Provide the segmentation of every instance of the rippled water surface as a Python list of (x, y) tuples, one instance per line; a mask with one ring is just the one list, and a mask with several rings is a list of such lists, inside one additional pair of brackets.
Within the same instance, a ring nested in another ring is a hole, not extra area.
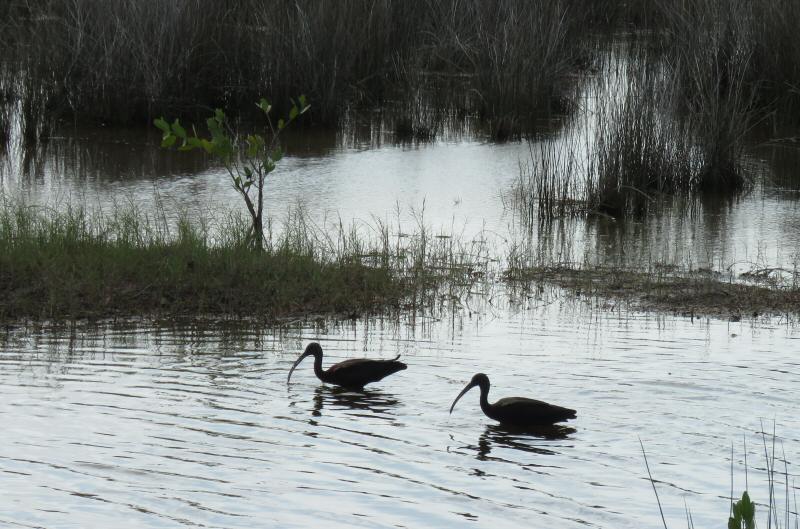
[[(771, 433), (773, 420), (788, 462), (800, 462), (800, 423), (796, 414), (799, 332), (779, 322), (712, 322), (621, 312), (547, 293), (521, 307), (482, 303), (471, 312), (447, 318), (288, 326), (279, 332), (234, 333), (223, 329), (104, 328), (69, 331), (9, 330), (0, 349), (0, 488), (0, 525), (16, 527), (494, 527), (658, 527), (661, 523), (638, 440), (643, 442), (668, 520), (682, 527), (686, 502), (697, 527), (724, 526), (728, 511), (732, 445), (737, 493), (744, 488), (744, 440), (748, 444), (749, 488), (756, 501), (768, 500), (760, 420)], [(449, 405), (471, 376), (480, 370), (492, 378), (491, 399), (522, 394), (577, 408), (579, 417), (565, 430), (532, 434), (505, 431), (480, 413), (477, 389), (467, 394), (449, 416)], [(300, 365), (287, 389), (287, 371), (307, 341), (319, 340), (326, 352), (325, 364), (351, 357), (390, 357), (401, 353), (409, 368), (355, 394), (321, 384), (313, 375), (310, 360)], [(790, 484), (796, 475), (790, 463)]]

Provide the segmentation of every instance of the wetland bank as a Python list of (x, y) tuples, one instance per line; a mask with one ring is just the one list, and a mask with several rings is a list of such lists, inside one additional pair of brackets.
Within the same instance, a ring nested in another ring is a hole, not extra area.
[[(798, 431), (796, 402), (800, 155), (796, 146), (800, 48), (793, 33), (800, 11), (792, 2), (685, 2), (678, 8), (642, 2), (602, 5), (592, 2), (477, 2), (244, 2), (130, 3), (56, 0), (40, 4), (12, 1), (1, 6), (0, 153), (0, 314), (5, 324), (0, 356), (1, 416), (9, 427), (0, 455), (1, 523), (33, 527), (100, 526), (160, 527), (343, 526), (661, 526), (636, 436), (642, 437), (669, 525), (685, 523), (685, 505), (697, 527), (725, 523), (731, 497), (748, 488), (761, 517), (793, 496)], [(253, 250), (250, 216), (223, 163), (212, 155), (164, 149), (153, 120), (163, 116), (201, 134), (214, 108), (224, 108), (236, 133), (270, 135), (256, 102), (268, 97), (275, 119), (286, 116), (301, 93), (312, 106), (280, 135), (283, 150), (265, 184), (262, 249)], [(574, 432), (553, 439), (508, 432), (485, 421), (474, 403), (450, 418), (446, 406), (475, 372), (489, 373), (498, 396), (527, 395), (579, 409)], [(360, 394), (334, 391), (298, 370), (287, 393), (284, 379), (292, 361), (309, 341), (319, 341), (331, 358), (402, 356), (409, 369)], [(775, 421), (784, 445), (765, 463), (760, 420)]]

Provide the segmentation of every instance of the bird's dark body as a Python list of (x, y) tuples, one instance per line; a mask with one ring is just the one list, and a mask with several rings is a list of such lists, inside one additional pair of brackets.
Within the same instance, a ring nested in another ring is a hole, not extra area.
[(314, 372), (318, 379), (324, 382), (341, 386), (350, 389), (362, 389), (367, 384), (379, 381), (392, 374), (407, 368), (406, 364), (399, 361), (399, 355), (392, 360), (379, 360), (362, 358), (346, 360), (333, 365), (326, 370), (322, 370), (322, 350), (320, 345), (316, 343), (311, 343), (306, 348), (304, 352), (291, 369), (287, 378), (287, 383), (296, 366), (307, 356), (314, 356)]
[(481, 405), (483, 412), (489, 417), (501, 423), (516, 426), (522, 426), (550, 424), (576, 418), (577, 414), (575, 410), (570, 409), (537, 400), (521, 397), (507, 397), (497, 401), (485, 407)]
[(578, 417), (575, 410), (524, 397), (511, 397), (503, 398), (493, 403), (488, 403), (488, 392), (490, 387), (489, 378), (485, 374), (479, 373), (474, 376), (470, 382), (455, 399), (450, 410), (451, 414), (457, 401), (470, 389), (476, 386), (480, 387), (480, 406), (485, 415), (503, 424), (518, 427), (527, 427), (548, 425)]
[(367, 384), (379, 381), (387, 376), (407, 368), (406, 364), (398, 360), (399, 356), (391, 360), (378, 360), (362, 358), (346, 360), (338, 363), (323, 371), (322, 376), (318, 376), (322, 381), (353, 389), (361, 389)]

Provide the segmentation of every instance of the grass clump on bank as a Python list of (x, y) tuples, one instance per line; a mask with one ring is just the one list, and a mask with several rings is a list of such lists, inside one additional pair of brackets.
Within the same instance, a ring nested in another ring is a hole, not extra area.
[(0, 211), (0, 321), (27, 318), (54, 320), (138, 316), (190, 317), (227, 316), (266, 319), (321, 313), (355, 316), (361, 313), (429, 303), (457, 279), (470, 278), (464, 256), (454, 244), (436, 243), (426, 235), (407, 238), (403, 244), (393, 241), (385, 225), (375, 242), (364, 242), (356, 231), (343, 228), (330, 237), (310, 224), (301, 213), (289, 218), (280, 236), (268, 235), (262, 251), (253, 251), (245, 218), (233, 214), (217, 224), (183, 216), (171, 223), (163, 213), (147, 214), (133, 207), (123, 207), (109, 214), (74, 206), (56, 210), (5, 200)]

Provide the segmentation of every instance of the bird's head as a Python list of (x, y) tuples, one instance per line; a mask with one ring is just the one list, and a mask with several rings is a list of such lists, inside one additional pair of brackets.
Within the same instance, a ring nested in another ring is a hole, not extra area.
[(321, 359), (323, 353), (320, 344), (316, 342), (310, 342), (306, 347), (304, 351), (298, 359), (296, 360), (291, 368), (287, 377), (287, 385), (289, 382), (292, 374), (295, 369), (302, 361), (304, 359), (309, 356), (319, 357)]
[(474, 387), (480, 387), (482, 392), (488, 392), (490, 384), (488, 376), (482, 373), (475, 374), (467, 385), (459, 394), (453, 402), (450, 409), (451, 414), (456, 404), (461, 397), (471, 389)]

